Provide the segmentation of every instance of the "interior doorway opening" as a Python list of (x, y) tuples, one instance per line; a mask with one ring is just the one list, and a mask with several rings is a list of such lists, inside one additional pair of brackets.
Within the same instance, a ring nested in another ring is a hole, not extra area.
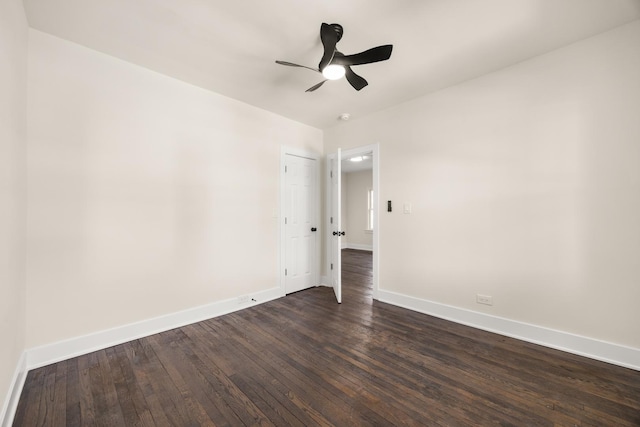
[(374, 227), (375, 218), (377, 214), (374, 202), (376, 194), (373, 188), (373, 152), (369, 151), (341, 156), (341, 219), (342, 229), (346, 233), (341, 242), (341, 254), (342, 260), (341, 279), (344, 299), (350, 295), (354, 298), (364, 297), (372, 299), (372, 283), (373, 267), (372, 263)]
[[(343, 235), (338, 234), (339, 245), (335, 245), (336, 237), (328, 236), (329, 240), (335, 242), (327, 245), (327, 271), (331, 277), (330, 282), (335, 284), (335, 278), (339, 277), (337, 287), (340, 291), (336, 293), (341, 303), (341, 287), (342, 278), (341, 267), (342, 251), (349, 251), (349, 261), (351, 265), (358, 260), (357, 254), (358, 250), (369, 257), (363, 265), (368, 265), (366, 275), (370, 277), (371, 289), (367, 294), (374, 299), (378, 299), (379, 232), (379, 153), (378, 144), (345, 150), (339, 150), (335, 153), (328, 156), (328, 164), (334, 164), (332, 159), (339, 158), (339, 176), (337, 185), (339, 190), (333, 187), (336, 183), (335, 177), (328, 181), (329, 196), (327, 200), (327, 206), (328, 230), (338, 222), (339, 231), (344, 231)], [(333, 215), (338, 215), (341, 221), (333, 221)], [(332, 199), (337, 193), (341, 202)], [(327, 174), (335, 170), (332, 166)], [(337, 205), (339, 213), (334, 210)], [(337, 277), (336, 266), (339, 266)], [(339, 259), (336, 263), (336, 255)]]

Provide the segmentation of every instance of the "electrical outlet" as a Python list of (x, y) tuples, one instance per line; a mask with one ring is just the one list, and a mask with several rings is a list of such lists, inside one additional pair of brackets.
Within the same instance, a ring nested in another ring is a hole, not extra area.
[(249, 303), (250, 299), (248, 295), (246, 295), (238, 297), (238, 304), (245, 304)]
[(493, 305), (492, 296), (477, 294), (476, 296), (476, 300), (478, 304), (482, 304), (491, 306)]

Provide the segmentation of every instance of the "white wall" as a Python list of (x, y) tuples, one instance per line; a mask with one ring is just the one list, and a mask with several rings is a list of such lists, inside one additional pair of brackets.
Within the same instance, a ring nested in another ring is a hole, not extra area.
[[(533, 324), (640, 349), (640, 162), (640, 21), (628, 25), (488, 75), (325, 131), (326, 152), (380, 142), (380, 201), (413, 202), (413, 214), (405, 215), (397, 207), (392, 214), (380, 209), (380, 288), (417, 298)], [(477, 292), (493, 296), (494, 306), (482, 306), (474, 303)]]
[(348, 197), (346, 203), (347, 218), (346, 222), (348, 231), (345, 237), (348, 243), (346, 246), (357, 249), (372, 249), (372, 234), (366, 231), (367, 225), (367, 216), (368, 202), (367, 198), (368, 192), (372, 187), (373, 180), (372, 175), (372, 170), (363, 170), (365, 171), (351, 172), (347, 173), (346, 184)]
[(31, 29), (30, 29), (28, 122), (29, 140), (28, 163), (27, 344), (30, 348), (230, 298), (278, 287), (278, 219), (272, 215), (278, 209), (280, 144), (322, 153), (321, 131)]
[(0, 424), (9, 402), (9, 395), (24, 347), (25, 337), (25, 294), (24, 290), (25, 236), (25, 193), (24, 189), (26, 169), (26, 108), (27, 86), (27, 24), (21, 0), (0, 1)]

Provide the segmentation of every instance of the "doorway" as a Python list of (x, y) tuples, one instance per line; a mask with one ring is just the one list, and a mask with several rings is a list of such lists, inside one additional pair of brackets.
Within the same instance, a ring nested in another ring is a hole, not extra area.
[[(327, 196), (326, 202), (327, 210), (327, 241), (332, 243), (326, 245), (326, 270), (328, 274), (327, 281), (334, 289), (339, 302), (341, 302), (342, 286), (342, 277), (341, 258), (343, 249), (367, 250), (371, 252), (371, 262), (372, 294), (374, 300), (378, 298), (379, 233), (379, 148), (377, 144), (341, 151), (328, 155), (327, 162), (329, 166), (334, 158), (340, 158), (339, 176), (331, 178), (330, 173), (334, 168), (328, 169)], [(353, 185), (348, 185), (351, 172), (355, 174), (351, 176)], [(335, 199), (336, 193), (340, 195), (338, 203)], [(340, 221), (334, 221), (335, 216), (340, 217)], [(349, 195), (349, 189), (357, 194)], [(334, 230), (337, 222), (339, 230)], [(347, 178), (343, 185), (343, 177)], [(355, 220), (350, 221), (349, 217)], [(343, 173), (343, 164), (345, 169)]]
[(375, 207), (375, 193), (373, 187), (373, 151), (365, 151), (359, 153), (343, 155), (341, 161), (341, 171), (342, 175), (341, 186), (341, 220), (342, 228), (346, 233), (342, 240), (341, 251), (341, 278), (343, 298), (347, 298), (366, 295), (371, 298), (372, 261), (374, 225), (374, 220), (377, 214)]

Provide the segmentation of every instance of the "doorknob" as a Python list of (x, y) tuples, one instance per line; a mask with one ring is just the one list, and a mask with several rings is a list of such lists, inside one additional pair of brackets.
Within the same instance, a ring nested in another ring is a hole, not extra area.
[(316, 227), (312, 227), (311, 230), (311, 232), (316, 232), (317, 230), (317, 228)]
[(344, 231), (340, 232), (342, 231), (334, 231), (332, 234), (335, 236), (342, 236), (340, 235), (344, 236), (345, 234), (345, 232)]

